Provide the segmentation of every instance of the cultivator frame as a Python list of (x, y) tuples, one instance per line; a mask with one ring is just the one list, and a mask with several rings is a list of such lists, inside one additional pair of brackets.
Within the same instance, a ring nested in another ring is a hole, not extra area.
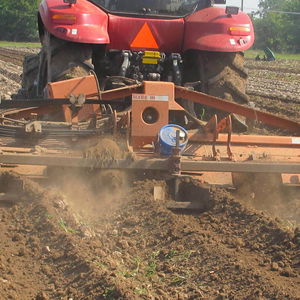
[[(176, 177), (187, 174), (197, 176), (202, 180), (210, 182), (215, 173), (281, 173), (285, 183), (300, 184), (300, 137), (300, 123), (295, 122), (281, 117), (181, 87), (168, 82), (145, 82), (108, 91), (99, 91), (96, 79), (93, 75), (49, 84), (47, 90), (49, 99), (23, 99), (1, 102), (2, 114), (0, 120), (1, 149), (0, 162), (2, 166), (19, 165), (35, 165), (67, 167), (148, 170), (162, 171)], [(63, 146), (60, 138), (73, 140), (78, 138), (95, 137), (101, 134), (103, 120), (108, 120), (111, 135), (118, 136), (120, 132), (126, 137), (128, 150), (135, 152), (136, 160), (117, 160), (105, 167), (95, 160), (85, 158), (81, 151)], [(188, 132), (189, 142), (185, 151), (181, 155), (178, 145), (173, 148), (172, 155), (165, 157), (159, 155), (154, 146), (159, 128), (168, 123), (168, 113), (173, 112), (177, 114), (184, 114), (193, 119), (200, 127)], [(288, 130), (296, 136), (277, 136), (239, 135), (232, 132), (231, 114), (235, 113), (265, 124)], [(226, 117), (219, 121), (216, 115), (206, 124), (190, 115), (175, 99), (183, 99), (231, 113)], [(100, 109), (103, 104), (123, 104), (131, 96), (131, 106), (119, 113), (113, 110), (108, 115)], [(42, 121), (40, 117), (56, 111), (61, 106), (65, 118), (65, 122), (56, 122)], [(158, 110), (159, 114), (158, 118), (154, 123), (146, 124), (143, 119), (143, 112), (148, 106)], [(24, 138), (35, 141), (45, 139), (49, 141), (41, 146), (32, 145), (24, 146)], [(85, 88), (81, 89), (82, 81)]]

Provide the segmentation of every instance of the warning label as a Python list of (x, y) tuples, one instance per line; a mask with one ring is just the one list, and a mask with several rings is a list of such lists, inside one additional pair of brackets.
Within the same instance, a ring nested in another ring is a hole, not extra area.
[(132, 96), (132, 100), (135, 101), (168, 101), (169, 99), (169, 97), (167, 96), (148, 95), (144, 94), (133, 94)]
[(292, 144), (300, 144), (300, 138), (292, 138)]

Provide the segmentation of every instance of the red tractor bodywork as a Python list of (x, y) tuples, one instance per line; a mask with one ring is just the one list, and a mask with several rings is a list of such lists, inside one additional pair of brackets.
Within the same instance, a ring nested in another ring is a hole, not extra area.
[[(185, 17), (177, 18), (165, 18), (162, 16), (154, 18), (150, 16), (125, 16), (117, 14), (112, 14), (103, 10), (99, 7), (86, 0), (79, 0), (74, 4), (65, 4), (60, 0), (43, 0), (40, 6), (39, 12), (41, 20), (47, 31), (58, 38), (69, 41), (81, 43), (98, 44), (106, 44), (108, 49), (123, 50), (154, 50), (169, 53), (183, 53), (189, 49), (225, 52), (232, 52), (243, 51), (251, 47), (254, 41), (254, 35), (252, 23), (247, 14), (240, 12), (236, 15), (226, 15), (224, 7), (209, 7), (195, 12)], [(158, 47), (148, 47), (145, 40), (145, 46), (134, 47), (131, 45), (145, 24), (147, 25)]]

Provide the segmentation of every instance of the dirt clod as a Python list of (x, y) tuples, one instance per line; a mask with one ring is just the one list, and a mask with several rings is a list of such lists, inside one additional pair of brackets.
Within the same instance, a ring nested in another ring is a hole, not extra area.
[(274, 261), (271, 265), (271, 271), (278, 271), (280, 269), (278, 264), (275, 262)]
[(84, 157), (88, 159), (92, 159), (96, 160), (100, 167), (107, 167), (115, 162), (116, 160), (121, 159), (125, 156), (124, 155), (115, 141), (109, 138), (100, 138), (96, 143), (96, 144), (91, 146), (84, 150)]
[(48, 300), (49, 299), (45, 292), (41, 292), (34, 298), (37, 300)]

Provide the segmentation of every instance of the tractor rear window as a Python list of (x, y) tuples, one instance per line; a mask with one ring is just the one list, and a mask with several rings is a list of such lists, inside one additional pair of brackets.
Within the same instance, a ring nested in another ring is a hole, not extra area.
[(112, 12), (123, 13), (130, 13), (150, 15), (156, 15), (179, 16), (183, 16), (191, 13), (202, 8), (210, 6), (211, 0), (90, 0), (107, 10)]

